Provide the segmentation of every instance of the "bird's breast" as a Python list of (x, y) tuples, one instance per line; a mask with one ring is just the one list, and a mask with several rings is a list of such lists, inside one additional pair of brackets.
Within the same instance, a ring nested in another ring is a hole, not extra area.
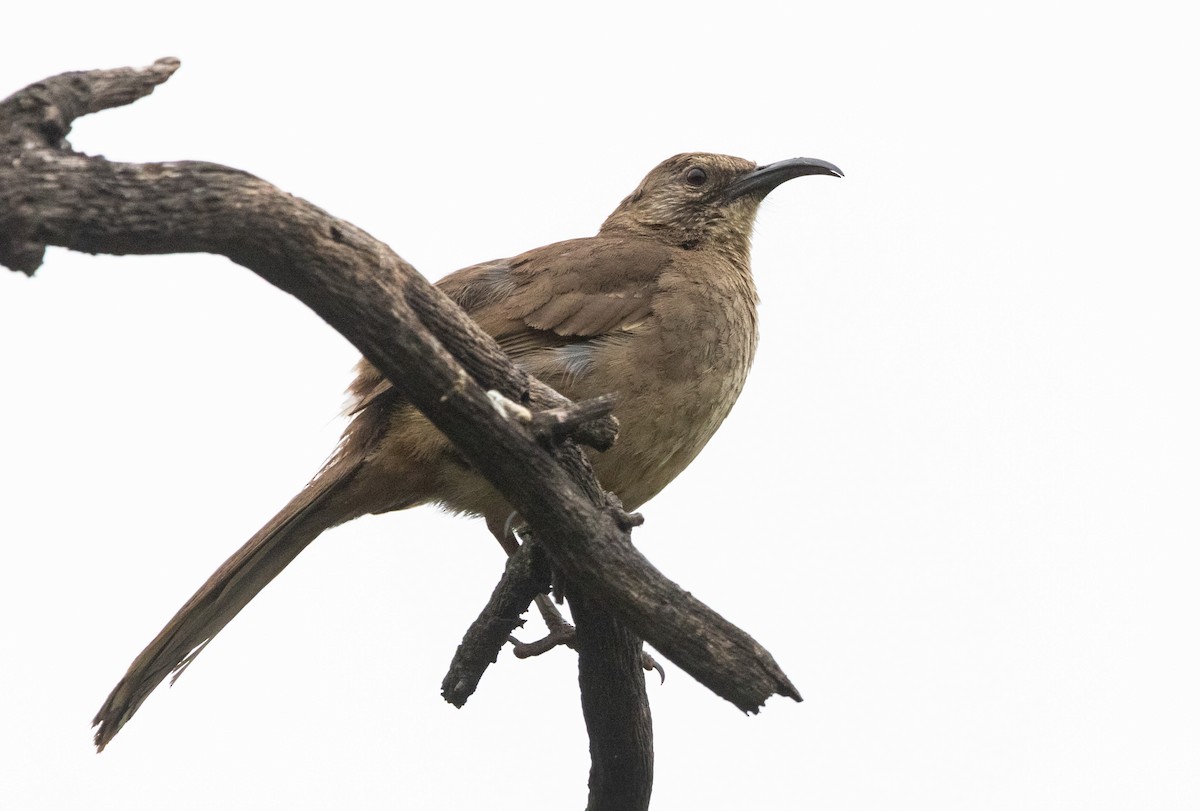
[(688, 466), (721, 425), (743, 389), (756, 347), (757, 331), (753, 286), (733, 283), (693, 284), (683, 280), (656, 298), (653, 314), (633, 330), (589, 343), (585, 352), (576, 347), (565, 353), (577, 373), (555, 381), (569, 398), (581, 399), (611, 392), (618, 393), (619, 440), (610, 451), (592, 455), (600, 484), (617, 493), (628, 509), (634, 509), (652, 497)]

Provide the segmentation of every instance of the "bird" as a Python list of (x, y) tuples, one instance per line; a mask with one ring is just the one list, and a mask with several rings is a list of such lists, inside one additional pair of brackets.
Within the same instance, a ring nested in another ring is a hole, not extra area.
[[(806, 175), (843, 176), (837, 166), (815, 158), (793, 158), (761, 166), (739, 157), (700, 152), (678, 154), (658, 164), (603, 222), (595, 236), (554, 243), (510, 258), (476, 264), (449, 274), (436, 285), (492, 336), (517, 365), (576, 402), (615, 393), (619, 440), (605, 453), (589, 452), (596, 478), (633, 511), (660, 491), (693, 461), (727, 416), (743, 388), (758, 343), (757, 294), (750, 268), (750, 243), (756, 213), (767, 194), (786, 181)], [(510, 554), (516, 546), (504, 529), (513, 512), (502, 496), (455, 454), (452, 444), (375, 368), (363, 358), (350, 385), (349, 422), (335, 450), (309, 483), (210, 577), (131, 664), (94, 719), (96, 745), (101, 752), (156, 687), (173, 672), (172, 682), (237, 614), (310, 543), (328, 529), (367, 514), (379, 514), (432, 503), (456, 513), (482, 517)]]

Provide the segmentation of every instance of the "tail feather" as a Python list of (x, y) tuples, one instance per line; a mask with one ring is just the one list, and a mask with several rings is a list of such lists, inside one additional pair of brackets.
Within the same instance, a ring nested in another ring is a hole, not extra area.
[(101, 752), (155, 688), (173, 671), (172, 683), (210, 641), (235, 616), (310, 543), (326, 529), (371, 511), (355, 499), (352, 484), (364, 463), (361, 452), (334, 458), (313, 481), (215, 572), (132, 663), (128, 671), (108, 697), (93, 722), (96, 745)]

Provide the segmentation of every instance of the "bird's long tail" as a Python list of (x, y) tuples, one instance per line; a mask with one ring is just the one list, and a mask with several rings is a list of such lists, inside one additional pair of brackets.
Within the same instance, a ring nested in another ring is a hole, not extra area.
[(94, 720), (96, 745), (101, 752), (161, 681), (173, 672), (176, 678), (219, 631), (324, 530), (371, 511), (355, 483), (365, 463), (362, 452), (342, 453), (334, 457), (307, 487), (235, 553), (204, 584), (139, 655), (110, 694)]

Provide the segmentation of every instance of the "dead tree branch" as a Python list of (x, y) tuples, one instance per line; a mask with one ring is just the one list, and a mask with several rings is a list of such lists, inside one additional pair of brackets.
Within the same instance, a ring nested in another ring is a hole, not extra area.
[[(461, 454), (517, 509), (572, 590), (584, 603), (590, 642), (580, 640), (582, 668), (601, 661), (596, 673), (580, 674), (589, 730), (600, 729), (616, 698), (588, 695), (597, 682), (618, 691), (630, 717), (643, 713), (646, 732), (640, 743), (623, 738), (615, 746), (649, 746), (649, 719), (640, 664), (627, 661), (639, 637), (652, 643), (664, 656), (741, 710), (755, 713), (772, 694), (801, 698), (765, 648), (665, 577), (632, 547), (628, 517), (608, 504), (580, 450), (571, 443), (543, 443), (538, 437), (558, 438), (560, 421), (580, 422), (567, 401), (514, 366), (494, 342), (452, 302), (386, 246), (358, 228), (247, 173), (207, 162), (116, 163), (72, 151), (65, 139), (77, 117), (132, 102), (168, 79), (180, 63), (166, 58), (145, 69), (124, 69), (64, 74), (28, 87), (0, 103), (0, 264), (33, 275), (49, 244), (89, 253), (123, 254), (212, 253), (226, 256), (301, 300), (340, 332), (455, 444)], [(649, 801), (649, 769), (611, 774), (611, 764), (627, 761), (629, 752), (603, 752), (607, 734), (593, 738), (593, 756), (605, 762), (593, 767), (592, 808), (633, 807), (597, 794), (625, 780), (643, 780), (634, 790)], [(586, 413), (589, 428), (580, 433), (593, 445), (611, 441), (613, 426), (604, 409)], [(528, 423), (495, 406), (491, 390), (539, 415), (554, 408), (568, 410)], [(616, 638), (621, 660), (592, 655), (591, 640), (607, 649), (606, 635)]]

